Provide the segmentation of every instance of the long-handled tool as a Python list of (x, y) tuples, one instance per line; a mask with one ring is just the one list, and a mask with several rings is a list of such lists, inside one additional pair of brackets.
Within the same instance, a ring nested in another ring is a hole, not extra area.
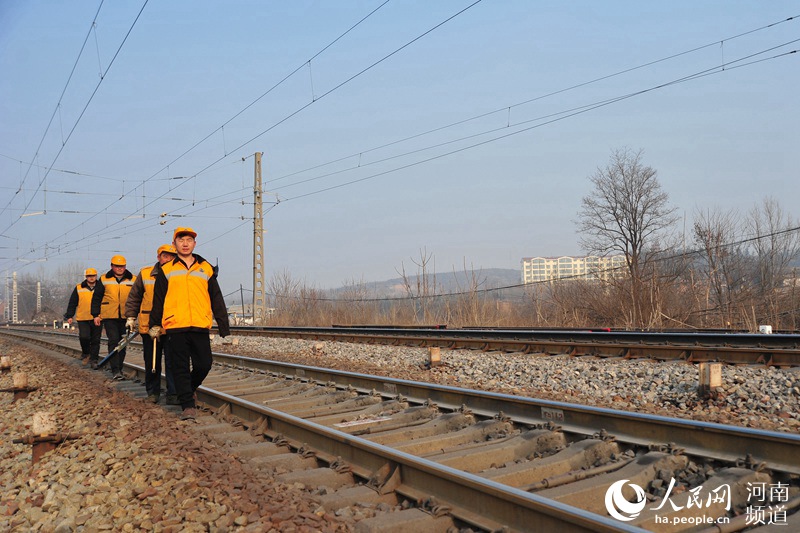
[(127, 346), (136, 335), (138, 335), (138, 330), (133, 330), (135, 331), (130, 332), (127, 336), (123, 337), (117, 345), (107, 356), (100, 360), (96, 367), (100, 368), (109, 361), (109, 360), (114, 354), (118, 353), (127, 347)]
[(155, 373), (156, 371), (157, 345), (158, 337), (153, 337), (152, 363), (152, 373)]

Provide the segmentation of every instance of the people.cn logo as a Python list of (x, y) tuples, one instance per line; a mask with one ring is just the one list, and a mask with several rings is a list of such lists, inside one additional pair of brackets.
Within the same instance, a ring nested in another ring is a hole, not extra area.
[(616, 482), (611, 485), (607, 491), (605, 497), (605, 506), (610, 516), (621, 521), (630, 521), (639, 516), (640, 512), (644, 509), (646, 502), (645, 491), (639, 486), (632, 483), (628, 484), (634, 491), (636, 495), (636, 502), (630, 502), (623, 496), (622, 491), (624, 484), (630, 480), (625, 479)]

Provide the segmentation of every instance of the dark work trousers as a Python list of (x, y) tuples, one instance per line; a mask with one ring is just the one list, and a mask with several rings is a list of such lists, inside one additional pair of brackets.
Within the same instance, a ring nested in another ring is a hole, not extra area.
[[(153, 339), (146, 333), (141, 333), (141, 337), (143, 345), (143, 352), (144, 366), (146, 371), (145, 380), (145, 386), (147, 395), (160, 395), (161, 389), (161, 375), (163, 346), (164, 344), (163, 339), (156, 344), (155, 354), (154, 353)], [(155, 355), (155, 365), (153, 363), (153, 356)]]
[(212, 353), (210, 343), (209, 332), (190, 332), (170, 333), (166, 335), (166, 341), (168, 345), (169, 354), (172, 358), (173, 366), (173, 374), (178, 400), (183, 409), (195, 408), (194, 392), (201, 384), (210, 371), (212, 364)]
[(97, 363), (99, 360), (99, 354), (102, 331), (102, 326), (95, 326), (93, 319), (84, 321), (77, 321), (78, 326), (79, 338), (83, 357), (90, 357), (90, 363)]
[(140, 333), (143, 344), (143, 354), (144, 364), (146, 371), (145, 386), (148, 395), (160, 395), (161, 391), (161, 382), (162, 356), (163, 353), (164, 366), (167, 384), (167, 395), (175, 395), (175, 388), (172, 370), (172, 359), (169, 355), (167, 344), (163, 337), (156, 345), (156, 355), (155, 371), (153, 371), (153, 362), (152, 358), (153, 350), (153, 339), (146, 333)]
[[(105, 327), (106, 334), (108, 341), (108, 351), (110, 354), (120, 341), (126, 330), (126, 318), (119, 319), (103, 319), (102, 323)], [(126, 348), (113, 355), (109, 361), (112, 374), (121, 373), (126, 353)]]

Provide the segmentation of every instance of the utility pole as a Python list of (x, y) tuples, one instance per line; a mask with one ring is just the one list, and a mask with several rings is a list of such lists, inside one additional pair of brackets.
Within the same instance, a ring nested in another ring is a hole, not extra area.
[(41, 312), (41, 304), (42, 300), (41, 291), (41, 282), (37, 281), (36, 303), (36, 310), (37, 314)]
[(253, 252), (253, 324), (263, 324), (266, 316), (266, 307), (264, 281), (263, 235), (262, 177), (261, 164), (262, 152), (255, 152), (255, 158), (254, 181), (254, 229)]
[[(240, 286), (240, 298), (242, 309), (242, 320), (244, 321), (246, 313), (243, 294), (243, 287), (241, 283)], [(246, 322), (242, 322), (245, 323), (246, 325)]]

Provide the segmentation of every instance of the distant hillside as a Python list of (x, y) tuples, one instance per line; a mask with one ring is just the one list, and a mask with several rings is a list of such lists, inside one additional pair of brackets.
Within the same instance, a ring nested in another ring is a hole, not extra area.
[[(433, 284), (434, 276), (438, 292), (455, 292), (469, 289), (472, 282), (473, 274), (481, 289), (501, 287), (519, 284), (521, 283), (521, 271), (512, 269), (489, 268), (472, 272), (458, 272), (438, 273), (429, 275), (429, 282)], [(382, 296), (398, 296), (405, 295), (404, 283), (402, 278), (395, 278), (385, 281), (365, 283), (364, 287), (375, 295)], [(409, 275), (409, 280), (413, 287), (416, 283), (417, 275)], [(346, 291), (347, 287), (341, 287), (332, 291), (335, 293)]]

